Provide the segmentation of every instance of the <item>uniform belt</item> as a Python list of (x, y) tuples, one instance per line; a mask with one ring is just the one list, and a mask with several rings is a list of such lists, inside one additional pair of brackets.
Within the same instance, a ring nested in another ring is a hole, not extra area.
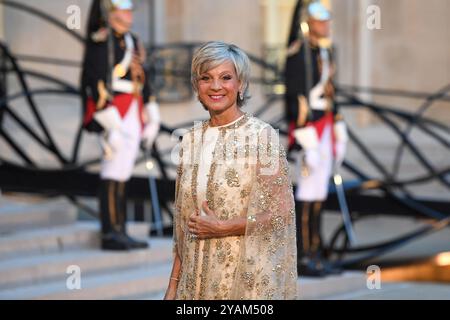
[(131, 94), (135, 92), (135, 90), (133, 82), (129, 80), (115, 79), (114, 79), (112, 84), (112, 88), (114, 92), (130, 93)]
[(320, 111), (327, 111), (328, 108), (327, 105), (323, 104), (325, 105), (314, 105), (314, 106), (312, 105), (310, 106), (311, 110)]

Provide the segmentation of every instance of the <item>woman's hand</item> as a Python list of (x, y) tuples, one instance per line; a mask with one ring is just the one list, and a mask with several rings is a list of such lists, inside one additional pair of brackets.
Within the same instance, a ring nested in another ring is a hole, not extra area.
[(224, 236), (222, 228), (222, 222), (218, 218), (216, 214), (209, 208), (206, 200), (202, 204), (202, 208), (206, 215), (207, 216), (202, 216), (197, 212), (190, 216), (188, 224), (189, 230), (191, 234), (196, 235), (198, 239), (203, 239), (214, 238)]
[(247, 218), (235, 218), (228, 220), (223, 221), (219, 219), (215, 213), (208, 206), (205, 200), (202, 205), (203, 210), (206, 214), (206, 216), (201, 216), (198, 212), (193, 214), (190, 218), (188, 224), (189, 230), (191, 234), (195, 235), (199, 239), (203, 239), (216, 238), (230, 236), (239, 236), (245, 234), (246, 224)]

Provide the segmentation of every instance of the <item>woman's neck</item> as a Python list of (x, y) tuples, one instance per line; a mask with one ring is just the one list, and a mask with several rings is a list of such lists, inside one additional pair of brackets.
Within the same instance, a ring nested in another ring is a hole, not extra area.
[(245, 113), (238, 108), (239, 107), (233, 108), (233, 107), (221, 113), (216, 113), (210, 112), (210, 126), (214, 127), (223, 126), (233, 122), (244, 114)]

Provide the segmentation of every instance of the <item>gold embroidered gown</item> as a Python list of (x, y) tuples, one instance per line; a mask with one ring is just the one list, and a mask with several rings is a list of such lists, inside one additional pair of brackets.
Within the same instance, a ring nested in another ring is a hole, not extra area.
[(174, 249), (179, 254), (182, 264), (176, 299), (295, 299), (297, 294), (295, 214), (293, 195), (285, 153), (278, 139), (278, 134), (271, 126), (256, 118), (247, 114), (231, 125), (220, 127), (209, 170), (205, 196), (209, 206), (221, 220), (247, 217), (246, 235), (200, 240), (191, 237), (187, 224), (191, 215), (200, 208), (197, 194), (198, 184), (199, 164), (204, 144), (204, 134), (208, 127), (207, 121), (195, 126), (183, 137), (180, 150), (180, 160), (176, 184), (174, 228)]

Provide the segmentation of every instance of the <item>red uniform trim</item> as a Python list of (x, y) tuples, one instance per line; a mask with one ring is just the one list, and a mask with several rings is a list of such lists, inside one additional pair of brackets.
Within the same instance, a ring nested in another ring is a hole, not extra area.
[[(307, 123), (306, 126), (313, 126), (316, 130), (320, 141), (323, 134), (323, 132), (326, 126), (331, 126), (332, 148), (333, 156), (336, 156), (336, 139), (335, 134), (333, 128), (334, 122), (333, 113), (328, 111), (323, 117), (316, 121)], [(296, 128), (295, 120), (289, 123), (288, 134), (288, 146), (291, 147), (295, 142), (294, 131)]]
[[(111, 104), (107, 105), (109, 107), (113, 106), (117, 108), (121, 117), (124, 118), (128, 111), (135, 96), (131, 94), (122, 93), (124, 94), (119, 94), (115, 96)], [(86, 126), (92, 121), (94, 114), (97, 110), (95, 101), (90, 96), (87, 100), (85, 113), (83, 121), (83, 125)], [(139, 110), (139, 114), (141, 125), (142, 130), (144, 126), (144, 120), (142, 116), (142, 112), (144, 107), (143, 99), (141, 95), (138, 99)]]

